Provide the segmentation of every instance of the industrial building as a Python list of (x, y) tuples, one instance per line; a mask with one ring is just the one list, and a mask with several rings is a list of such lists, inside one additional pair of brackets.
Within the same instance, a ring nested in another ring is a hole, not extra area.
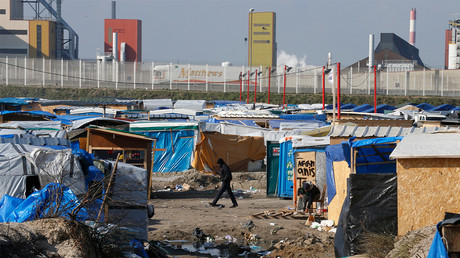
[[(376, 65), (380, 65), (381, 68), (390, 72), (419, 70), (426, 68), (419, 55), (419, 50), (414, 46), (393, 33), (380, 33), (380, 42), (374, 51), (373, 64)], [(368, 69), (369, 57), (366, 57), (343, 70), (348, 71), (351, 67), (354, 71), (359, 72), (359, 70)]]
[[(104, 19), (104, 52), (108, 53), (108, 52), (112, 53), (116, 60), (122, 61), (135, 62), (142, 62), (142, 21), (135, 19)], [(114, 45), (114, 40), (116, 49), (113, 49)]]
[[(78, 59), (78, 36), (75, 32), (65, 21), (61, 16), (61, 4), (62, 0), (45, 0), (31, 1), (15, 0), (0, 0), (0, 43), (0, 57), (22, 57), (41, 58)], [(26, 8), (26, 6), (33, 7), (28, 11), (32, 12), (33, 19), (29, 20), (24, 20)]]
[(256, 67), (260, 66), (267, 67), (275, 67), (277, 63), (277, 54), (276, 31), (276, 12), (254, 12), (251, 8), (249, 15), (249, 34), (248, 63), (250, 67)]
[(445, 69), (460, 69), (460, 17), (449, 21), (449, 29), (446, 30), (445, 37), (446, 35), (445, 42)]

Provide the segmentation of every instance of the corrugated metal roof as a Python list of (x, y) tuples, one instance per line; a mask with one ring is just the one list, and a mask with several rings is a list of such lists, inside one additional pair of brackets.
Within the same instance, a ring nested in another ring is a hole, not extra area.
[(460, 127), (448, 127), (450, 126), (442, 127), (398, 127), (390, 126), (386, 127), (374, 126), (366, 126), (344, 125), (334, 125), (328, 136), (335, 137), (392, 137), (403, 136), (414, 133), (429, 133), (446, 132), (451, 131), (460, 132)]

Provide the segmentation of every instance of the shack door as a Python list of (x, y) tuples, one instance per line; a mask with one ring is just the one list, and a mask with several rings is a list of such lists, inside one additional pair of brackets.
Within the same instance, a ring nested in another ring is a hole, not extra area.
[(278, 179), (279, 166), (280, 144), (277, 142), (273, 142), (269, 141), (271, 142), (267, 142), (267, 165), (266, 170), (267, 168), (266, 181), (267, 179), (266, 192), (267, 196), (276, 196), (277, 187)]

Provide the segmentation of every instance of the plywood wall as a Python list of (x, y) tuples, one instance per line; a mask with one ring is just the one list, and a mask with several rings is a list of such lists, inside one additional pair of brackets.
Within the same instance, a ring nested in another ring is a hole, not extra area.
[(350, 174), (350, 169), (346, 161), (342, 161), (338, 162), (333, 163), (336, 188), (336, 196), (329, 202), (328, 209), (328, 219), (333, 220), (336, 226), (337, 225), (342, 207), (344, 201), (347, 195), (347, 179)]
[(443, 220), (445, 212), (460, 213), (460, 159), (398, 159), (397, 162), (398, 224), (398, 235), (403, 235), (410, 231), (419, 229), (430, 225), (434, 225)]

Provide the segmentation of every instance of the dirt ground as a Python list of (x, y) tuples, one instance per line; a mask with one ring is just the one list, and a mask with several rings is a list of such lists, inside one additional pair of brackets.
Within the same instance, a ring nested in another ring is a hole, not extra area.
[[(266, 183), (265, 172), (233, 172), (232, 188), (236, 194), (239, 207), (229, 208), (232, 203), (225, 193), (218, 203), (226, 206), (221, 208), (209, 206), (208, 202), (212, 200), (220, 185), (219, 178), (192, 171), (187, 172), (155, 174), (153, 181), (153, 193), (150, 202), (155, 208), (155, 216), (150, 220), (149, 231), (149, 240), (154, 241), (177, 240), (197, 240), (193, 233), (196, 228), (201, 229), (204, 234), (215, 239), (229, 239), (239, 245), (254, 245), (266, 250), (270, 248), (275, 250), (266, 257), (334, 257), (333, 245), (334, 241), (334, 233), (316, 230), (305, 225), (306, 219), (264, 218), (255, 218), (250, 215), (272, 210), (287, 210), (294, 207), (292, 200), (266, 197), (265, 187)], [(186, 189), (190, 185), (190, 190), (175, 190), (177, 184)]]

